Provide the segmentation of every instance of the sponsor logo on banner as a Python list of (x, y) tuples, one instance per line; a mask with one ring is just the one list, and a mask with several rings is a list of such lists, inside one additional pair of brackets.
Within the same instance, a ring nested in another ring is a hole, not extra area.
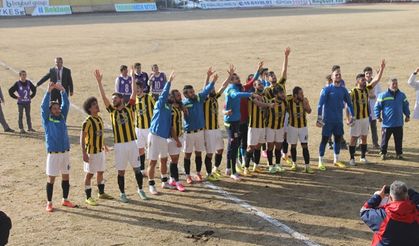
[(3, 8), (20, 8), (27, 7), (44, 6), (48, 6), (49, 4), (49, 0), (3, 0)]
[(116, 12), (141, 12), (152, 11), (156, 11), (157, 9), (156, 3), (152, 2), (154, 3), (141, 3), (123, 4), (115, 4), (115, 8)]
[(24, 8), (0, 8), (0, 16), (24, 16), (26, 14)]
[(311, 4), (314, 5), (327, 5), (342, 4), (346, 3), (346, 0), (310, 0)]
[(59, 6), (37, 6), (33, 11), (32, 16), (41, 16), (60, 15), (68, 15), (72, 14), (71, 8), (70, 5), (63, 5)]

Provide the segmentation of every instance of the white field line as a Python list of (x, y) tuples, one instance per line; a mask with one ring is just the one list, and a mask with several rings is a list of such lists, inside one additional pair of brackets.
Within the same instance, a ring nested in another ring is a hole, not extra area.
[[(243, 200), (234, 196), (220, 187), (206, 181), (205, 186), (215, 191), (229, 200), (234, 202), (243, 208), (249, 210), (253, 214), (261, 218), (269, 223), (277, 229), (288, 234), (293, 237), (293, 238), (302, 242), (308, 246), (320, 246), (320, 245), (310, 240), (310, 239), (272, 217), (264, 213), (255, 207), (252, 206)], [(0, 60), (0, 65), (8, 69), (16, 74), (19, 74), (19, 71), (8, 65)], [(87, 114), (80, 107), (73, 103), (70, 103), (71, 107), (72, 107), (85, 116)], [(107, 128), (112, 129), (107, 123)], [(46, 89), (42, 88), (44, 91)]]
[(215, 191), (229, 200), (234, 202), (243, 208), (249, 210), (253, 214), (261, 218), (266, 221), (272, 225), (277, 229), (288, 234), (293, 237), (293, 238), (302, 242), (308, 246), (320, 246), (320, 245), (310, 240), (310, 239), (281, 222), (252, 206), (245, 201), (233, 195), (219, 187), (209, 182), (205, 182), (204, 185), (209, 188)]

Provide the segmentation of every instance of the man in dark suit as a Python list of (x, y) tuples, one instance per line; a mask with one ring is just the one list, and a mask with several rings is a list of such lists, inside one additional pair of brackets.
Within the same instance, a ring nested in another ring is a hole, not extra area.
[[(68, 95), (72, 96), (73, 94), (73, 83), (71, 74), (71, 70), (65, 67), (63, 67), (63, 60), (61, 57), (57, 57), (56, 59), (55, 57), (55, 62), (56, 66), (52, 68), (50, 68), (49, 72), (38, 81), (36, 86), (38, 87), (44, 83), (45, 81), (49, 80), (55, 83), (61, 83), (65, 90)], [(61, 105), (61, 96), (60, 91), (54, 89), (51, 94), (51, 101), (58, 101)]]

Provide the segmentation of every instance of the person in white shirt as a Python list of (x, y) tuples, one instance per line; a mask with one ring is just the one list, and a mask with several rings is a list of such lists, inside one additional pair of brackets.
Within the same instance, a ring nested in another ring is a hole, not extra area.
[(414, 108), (413, 119), (418, 120), (419, 118), (419, 80), (416, 80), (416, 76), (418, 72), (419, 74), (419, 67), (417, 68), (416, 68), (415, 72), (412, 73), (407, 82), (409, 85), (410, 86), (416, 90), (416, 100)]
[[(374, 149), (379, 149), (380, 147), (378, 140), (377, 127), (377, 119), (374, 113), (374, 107), (377, 100), (377, 96), (382, 92), (380, 84), (378, 83), (373, 89), (369, 90), (369, 100), (368, 98), (370, 112), (371, 112), (369, 117), (370, 119), (370, 124), (371, 134), (373, 146)], [(373, 78), (373, 70), (370, 66), (366, 66), (363, 71), (368, 84), (369, 83), (371, 82)]]

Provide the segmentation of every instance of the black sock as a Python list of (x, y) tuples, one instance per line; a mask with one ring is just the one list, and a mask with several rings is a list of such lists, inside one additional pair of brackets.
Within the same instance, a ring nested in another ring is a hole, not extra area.
[(261, 150), (259, 149), (260, 150), (255, 150), (254, 153), (253, 158), (254, 156), (254, 162), (257, 164), (255, 165), (259, 165), (260, 160), (261, 156)]
[(266, 151), (267, 150), (267, 146), (266, 143), (264, 144), (262, 144), (261, 147), (263, 151)]
[(273, 165), (273, 150), (268, 150), (267, 152), (267, 156), (268, 162), (270, 166)]
[(367, 150), (367, 144), (362, 144), (360, 145), (361, 147), (361, 158), (365, 158), (365, 157)]
[(212, 164), (211, 159), (213, 159), (207, 156), (205, 156), (205, 165), (207, 174), (211, 174), (212, 170)]
[(253, 153), (251, 152), (246, 151), (245, 163), (245, 167), (248, 168), (250, 167), (250, 163)]
[(138, 188), (141, 189), (142, 189), (143, 183), (143, 176), (140, 168), (135, 168), (134, 170), (135, 176), (137, 183)]
[(199, 174), (200, 173), (202, 168), (202, 157), (200, 156), (195, 156), (196, 170)]
[(232, 161), (231, 159), (227, 159), (226, 167), (227, 169), (231, 169), (231, 165)]
[(63, 198), (66, 199), (68, 198), (69, 192), (70, 187), (69, 180), (63, 180), (61, 184), (63, 192)]
[(124, 176), (117, 175), (118, 184), (120, 192), (121, 193), (125, 193), (125, 180)]
[(162, 177), (161, 178), (161, 182), (167, 182), (168, 181), (168, 177), (166, 176)]
[(285, 140), (282, 145), (282, 151), (284, 154), (288, 153), (288, 142)]
[(54, 184), (52, 183), (48, 183), (47, 181), (46, 190), (47, 194), (47, 198), (48, 202), (51, 202), (52, 200), (53, 192), (53, 188)]
[(310, 159), (309, 150), (308, 148), (303, 148), (303, 155), (306, 166), (307, 165), (310, 163)]
[(177, 163), (170, 163), (169, 167), (170, 169), (171, 178), (173, 178), (177, 183), (179, 180), (179, 176)]
[(104, 194), (105, 186), (105, 184), (98, 184), (99, 195), (100, 194)]
[(215, 167), (216, 167), (218, 168), (221, 164), (222, 158), (222, 154), (215, 154)]
[(92, 189), (90, 188), (86, 189), (85, 190), (86, 197), (87, 199), (91, 198)]
[(355, 154), (356, 148), (355, 146), (349, 146), (350, 159), (354, 159), (355, 157), (354, 158)]
[(231, 167), (231, 171), (233, 171), (230, 173), (235, 174), (236, 172), (236, 167), (235, 162), (234, 164), (232, 159), (231, 161), (231, 165), (230, 163)]
[(297, 159), (297, 149), (295, 147), (291, 147), (291, 153), (292, 161), (295, 163)]
[(141, 170), (145, 170), (145, 154), (139, 156), (140, 160), (140, 168)]
[(149, 186), (154, 186), (155, 185), (155, 181), (153, 180), (149, 180), (148, 182)]
[(279, 149), (275, 149), (275, 158), (276, 164), (278, 164), (279, 166), (281, 159), (281, 150)]
[(190, 175), (190, 169), (191, 163), (190, 159), (188, 159), (184, 158), (184, 165), (185, 173), (186, 175)]

